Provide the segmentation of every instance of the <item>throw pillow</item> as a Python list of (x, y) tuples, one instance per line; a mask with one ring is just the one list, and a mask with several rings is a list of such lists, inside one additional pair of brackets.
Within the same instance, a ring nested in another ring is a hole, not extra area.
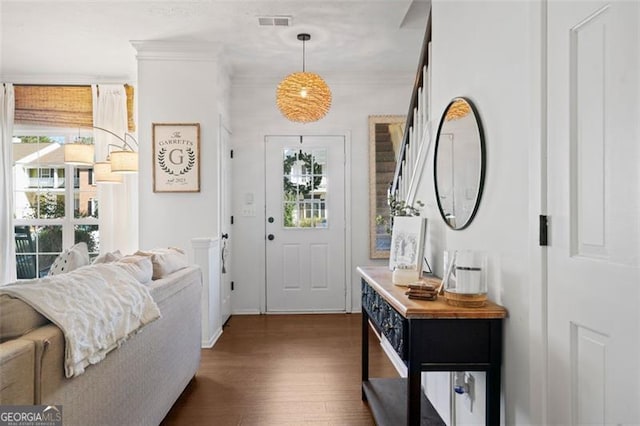
[(134, 254), (138, 255), (150, 257), (153, 265), (153, 280), (161, 279), (172, 273), (188, 266), (188, 260), (186, 255), (182, 249), (170, 247), (166, 249), (162, 248), (159, 248), (147, 251), (138, 251)]
[(52, 276), (55, 275), (69, 272), (82, 266), (89, 265), (90, 261), (87, 244), (82, 242), (76, 244), (69, 249), (60, 254), (55, 260), (51, 267), (48, 275)]
[(142, 284), (146, 284), (150, 282), (152, 278), (153, 268), (151, 259), (149, 257), (136, 255), (130, 255), (120, 258), (115, 264), (129, 273), (138, 281)]
[(123, 256), (119, 250), (117, 250), (113, 252), (107, 252), (100, 255), (95, 258), (92, 263), (93, 264), (111, 263), (117, 261), (123, 257)]

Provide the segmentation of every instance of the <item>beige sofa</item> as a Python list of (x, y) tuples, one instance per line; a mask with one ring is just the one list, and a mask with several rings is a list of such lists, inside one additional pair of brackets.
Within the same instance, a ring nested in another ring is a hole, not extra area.
[(200, 362), (200, 313), (202, 278), (200, 269), (196, 266), (190, 266), (149, 284), (150, 293), (160, 309), (162, 317), (148, 325), (106, 356), (104, 360), (88, 367), (84, 373), (74, 378), (66, 378), (63, 365), (64, 351), (64, 337), (60, 329), (18, 301), (5, 295), (0, 297), (0, 309), (4, 308), (3, 317), (9, 314), (25, 322), (21, 335), (5, 336), (0, 346), (0, 405), (25, 405), (38, 404), (63, 406), (63, 424), (70, 425), (156, 425), (160, 423), (195, 374)]

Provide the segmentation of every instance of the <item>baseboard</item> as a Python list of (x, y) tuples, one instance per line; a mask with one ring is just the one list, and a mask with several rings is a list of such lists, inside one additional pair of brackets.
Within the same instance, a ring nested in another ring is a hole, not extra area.
[(265, 312), (266, 315), (313, 315), (336, 314), (343, 314), (347, 313), (346, 311), (330, 310), (325, 310), (327, 311), (322, 310), (306, 311), (297, 311), (293, 310), (291, 311), (273, 311)]
[(258, 310), (234, 310), (233, 312), (232, 310), (232, 315), (259, 315), (262, 313)]
[(201, 344), (201, 348), (212, 348), (218, 339), (222, 334), (222, 328), (219, 328), (211, 337), (208, 341), (202, 340)]

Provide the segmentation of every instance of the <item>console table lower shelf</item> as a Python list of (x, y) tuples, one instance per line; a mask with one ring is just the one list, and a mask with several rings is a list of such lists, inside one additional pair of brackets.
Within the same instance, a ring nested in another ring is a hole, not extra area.
[[(394, 426), (407, 424), (407, 379), (399, 378), (371, 378), (362, 384), (363, 393), (369, 406), (377, 426)], [(420, 425), (439, 426), (446, 426), (446, 425), (428, 399), (422, 393), (420, 416)]]

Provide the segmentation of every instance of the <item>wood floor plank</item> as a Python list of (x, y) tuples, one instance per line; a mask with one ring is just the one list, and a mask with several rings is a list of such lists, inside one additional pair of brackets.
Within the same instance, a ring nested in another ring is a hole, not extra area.
[[(187, 425), (311, 425), (315, 426), (328, 425), (372, 425), (373, 421), (366, 403), (361, 402), (360, 351), (360, 338), (361, 316), (357, 314), (327, 314), (323, 315), (275, 315), (233, 316), (213, 349), (203, 349), (201, 363), (197, 374), (163, 421), (162, 426)], [(397, 373), (382, 351), (375, 336), (370, 334), (370, 375), (377, 377), (397, 377)]]

